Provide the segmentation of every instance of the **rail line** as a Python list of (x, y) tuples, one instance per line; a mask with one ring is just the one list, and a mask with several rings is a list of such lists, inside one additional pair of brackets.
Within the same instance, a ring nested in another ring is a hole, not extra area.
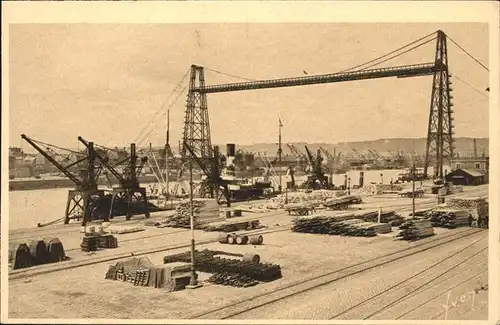
[(291, 284), (273, 291), (264, 293), (245, 300), (237, 302), (205, 312), (196, 315), (191, 318), (216, 319), (227, 319), (252, 310), (271, 304), (282, 299), (287, 298), (318, 288), (376, 267), (385, 265), (404, 258), (444, 245), (448, 243), (468, 237), (481, 232), (482, 230), (466, 228), (468, 229), (447, 235), (429, 239), (425, 242), (409, 248), (386, 254), (330, 272)]
[[(36, 276), (44, 274), (52, 273), (70, 269), (92, 265), (100, 264), (129, 257), (131, 256), (130, 251), (118, 254), (106, 256), (98, 259), (78, 261), (74, 263), (69, 263), (63, 266), (54, 263), (41, 265), (35, 269), (31, 268), (17, 270), (9, 273), (9, 280), (24, 278), (28, 276)], [(173, 250), (177, 249), (190, 247), (190, 244), (181, 244), (173, 246), (163, 246), (152, 249), (148, 249), (141, 251), (136, 251), (133, 256), (140, 256)], [(271, 229), (254, 232), (251, 234), (264, 234), (288, 231), (289, 229), (289, 224)], [(218, 242), (218, 239), (210, 239), (208, 240), (200, 241), (196, 242), (196, 245), (204, 245)], [(136, 240), (142, 240), (145, 238), (143, 237)]]
[[(487, 250), (487, 247), (483, 247), (476, 252), (447, 268), (436, 276), (429, 278), (431, 279), (424, 278), (425, 282), (417, 287), (412, 283), (407, 283), (412, 280), (439, 267), (441, 264), (458, 256), (471, 248), (476, 244), (479, 243), (489, 235), (486, 234), (466, 247), (429, 266), (413, 275), (398, 282), (378, 293), (352, 306), (347, 308), (331, 317), (328, 319), (335, 319), (341, 316), (352, 314), (363, 314), (363, 307), (366, 307), (368, 303), (374, 302), (375, 299), (380, 298), (391, 297), (390, 302), (380, 307), (380, 303), (375, 305), (379, 308), (373, 311), (369, 307), (362, 319), (368, 319), (400, 303), (412, 297), (425, 291), (421, 289), (440, 278), (446, 275), (451, 271), (471, 260)], [(408, 293), (398, 294), (398, 290), (402, 289), (410, 289)], [(354, 317), (345, 317), (342, 319), (351, 319)]]

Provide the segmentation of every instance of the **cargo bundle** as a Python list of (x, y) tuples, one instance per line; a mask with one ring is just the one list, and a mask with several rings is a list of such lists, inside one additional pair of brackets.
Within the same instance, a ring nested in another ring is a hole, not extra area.
[(400, 231), (395, 237), (405, 240), (418, 240), (418, 239), (434, 235), (434, 228), (429, 220), (408, 220), (399, 227)]
[[(282, 277), (280, 265), (268, 263), (261, 263), (259, 255), (249, 254), (247, 255), (235, 254), (219, 251), (214, 251), (206, 249), (202, 251), (195, 251), (196, 266), (196, 270), (203, 272), (219, 274), (224, 273), (236, 274), (248, 277), (256, 281), (267, 282), (273, 281)], [(164, 257), (164, 263), (180, 262), (191, 263), (191, 252), (186, 252)]]

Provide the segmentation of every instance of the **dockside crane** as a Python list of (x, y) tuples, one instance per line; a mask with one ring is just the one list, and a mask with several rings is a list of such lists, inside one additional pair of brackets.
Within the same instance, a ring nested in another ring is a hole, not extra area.
[(305, 148), (307, 154), (308, 160), (311, 166), (311, 173), (308, 177), (306, 183), (306, 187), (314, 189), (328, 189), (328, 178), (324, 174), (322, 166), (323, 159), (321, 155), (321, 150), (318, 148), (316, 157), (314, 157), (306, 145)]
[[(138, 179), (144, 165), (147, 161), (147, 157), (143, 157), (138, 164), (138, 157), (136, 153), (136, 148), (133, 142), (130, 149), (130, 155), (113, 166), (108, 162), (109, 158), (95, 152), (95, 156), (102, 164), (119, 182), (119, 187), (111, 188), (112, 196), (108, 215), (108, 219), (121, 212), (125, 212), (126, 216), (126, 220), (130, 220), (134, 213), (133, 201), (135, 200), (142, 203), (143, 207), (140, 212), (145, 214), (146, 218), (150, 216), (146, 192), (145, 188), (140, 186)], [(79, 136), (77, 139), (89, 149), (91, 143)], [(123, 170), (121, 174), (114, 168), (119, 165), (123, 166)]]
[(231, 207), (231, 196), (229, 190), (229, 186), (230, 182), (221, 177), (222, 163), (218, 146), (214, 146), (212, 151), (213, 155), (211, 159), (200, 160), (188, 144), (184, 143), (184, 146), (193, 160), (201, 169), (207, 178), (202, 181), (201, 194), (202, 198), (208, 192), (211, 198), (215, 198), (218, 204), (223, 203), (224, 198), (227, 207)]
[[(106, 205), (104, 191), (98, 189), (98, 179), (103, 169), (103, 165), (97, 159), (96, 153), (93, 142), (88, 143), (86, 154), (84, 157), (68, 165), (64, 165), (59, 162), (51, 155), (46, 151), (52, 151), (42, 149), (41, 146), (49, 147), (54, 146), (33, 139), (22, 133), (21, 137), (50, 162), (62, 173), (74, 183), (75, 188), (68, 191), (67, 203), (63, 220), (66, 225), (72, 219), (81, 219), (84, 227), (88, 221), (105, 217), (103, 209)], [(78, 165), (78, 172), (70, 170)], [(64, 148), (55, 147), (59, 149)]]
[(296, 157), (297, 159), (297, 164), (301, 169), (305, 169), (305, 165), (306, 165), (308, 161), (308, 157), (292, 144), (288, 143), (286, 145), (289, 149), (292, 155)]

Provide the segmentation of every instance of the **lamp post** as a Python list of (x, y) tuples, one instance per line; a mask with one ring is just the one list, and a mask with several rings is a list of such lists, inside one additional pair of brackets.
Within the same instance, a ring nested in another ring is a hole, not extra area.
[(413, 162), (412, 170), (411, 174), (412, 178), (412, 220), (415, 219), (415, 162)]
[(191, 155), (189, 161), (190, 180), (189, 185), (190, 183), (190, 219), (191, 241), (191, 274), (190, 283), (187, 288), (193, 289), (199, 287), (197, 280), (197, 276), (195, 268), (195, 250), (194, 227), (194, 215), (193, 192), (193, 161), (192, 163), (193, 158)]

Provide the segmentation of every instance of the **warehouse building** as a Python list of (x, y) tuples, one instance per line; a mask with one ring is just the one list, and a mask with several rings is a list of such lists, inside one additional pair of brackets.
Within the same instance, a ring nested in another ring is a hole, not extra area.
[(466, 169), (456, 169), (445, 176), (446, 182), (450, 182), (454, 185), (461, 185), (466, 186), (486, 184), (487, 182), (487, 175), (481, 173), (477, 171)]

